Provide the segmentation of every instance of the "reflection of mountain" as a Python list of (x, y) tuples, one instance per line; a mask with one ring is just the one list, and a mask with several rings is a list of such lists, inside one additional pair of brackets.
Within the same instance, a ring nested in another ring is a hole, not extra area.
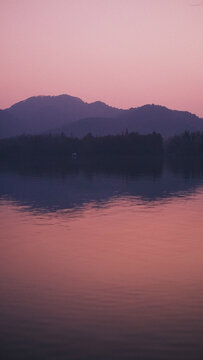
[(6, 198), (16, 202), (17, 204), (25, 206), (32, 211), (43, 212), (41, 211), (53, 212), (57, 210), (69, 210), (73, 211), (89, 203), (93, 203), (97, 206), (101, 206), (114, 197), (123, 197), (128, 196), (132, 199), (148, 202), (154, 202), (168, 199), (175, 196), (181, 196), (181, 194), (189, 194), (202, 184), (201, 176), (200, 178), (191, 177), (185, 178), (180, 175), (175, 175), (168, 171), (166, 171), (158, 177), (151, 175), (135, 177), (130, 177), (122, 175), (112, 175), (96, 174), (88, 176), (83, 173), (74, 174), (70, 173), (64, 177), (56, 176), (24, 176), (11, 172), (1, 172), (0, 177), (0, 199)]

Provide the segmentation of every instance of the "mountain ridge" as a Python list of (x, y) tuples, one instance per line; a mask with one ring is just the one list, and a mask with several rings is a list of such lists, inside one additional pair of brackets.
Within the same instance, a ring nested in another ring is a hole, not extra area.
[(80, 137), (84, 136), (90, 132), (94, 135), (105, 135), (123, 133), (127, 128), (129, 132), (137, 132), (145, 134), (155, 131), (161, 133), (165, 138), (186, 131), (203, 131), (203, 119), (187, 111), (173, 110), (161, 105), (148, 104), (138, 107), (132, 107), (128, 109), (121, 109), (110, 106), (99, 100), (94, 102), (88, 103), (77, 97), (65, 94), (56, 96), (44, 95), (30, 97), (17, 103), (6, 109), (0, 111), (0, 138), (16, 136), (23, 134), (29, 134), (52, 133), (64, 132), (66, 135)]

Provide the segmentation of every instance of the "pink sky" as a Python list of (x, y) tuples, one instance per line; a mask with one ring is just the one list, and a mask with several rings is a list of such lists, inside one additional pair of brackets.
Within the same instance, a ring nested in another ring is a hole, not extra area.
[(203, 5), (193, 6), (202, 3), (197, 0), (0, 0), (0, 44), (1, 48), (0, 65), (0, 108), (5, 108), (20, 100), (36, 95), (56, 95), (64, 93), (79, 97), (88, 102), (100, 100), (114, 106), (125, 108), (151, 103), (166, 105), (167, 107), (190, 111), (203, 117)]

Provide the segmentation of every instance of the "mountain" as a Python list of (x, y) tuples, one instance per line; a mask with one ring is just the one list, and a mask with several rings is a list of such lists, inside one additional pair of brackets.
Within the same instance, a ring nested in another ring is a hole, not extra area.
[(203, 131), (203, 120), (195, 115), (188, 112), (172, 110), (162, 106), (152, 105), (146, 105), (141, 107), (124, 110), (119, 109), (109, 106), (102, 102), (98, 101), (91, 103), (87, 103), (78, 98), (67, 95), (62, 95), (58, 96), (44, 96), (32, 97), (18, 103), (5, 110), (0, 110), (0, 138), (25, 134), (56, 133), (64, 132), (66, 135), (81, 137), (90, 132), (94, 135), (99, 135), (118, 134), (126, 131), (126, 128), (130, 132), (138, 132), (142, 134), (152, 133), (153, 131), (161, 133), (164, 137), (167, 137), (184, 132), (185, 130), (192, 131)]
[(132, 108), (128, 110), (125, 110), (114, 119), (108, 118), (88, 118), (79, 120), (63, 127), (60, 129), (67, 135), (83, 137), (90, 131), (93, 135), (98, 135), (119, 134), (128, 130), (128, 132), (138, 132), (141, 134), (146, 134), (154, 132), (154, 131), (160, 133), (165, 137), (167, 137), (182, 133), (186, 130), (193, 132), (198, 131), (203, 131), (203, 120), (188, 112), (172, 110), (167, 109), (166, 107), (153, 105), (147, 105), (137, 108)]
[(17, 103), (5, 110), (0, 110), (0, 137), (5, 137), (23, 134), (35, 134), (47, 132), (53, 129), (62, 127), (62, 126), (86, 117), (94, 117), (96, 116), (104, 118), (108, 117), (113, 118), (119, 115), (123, 111), (107, 105), (103, 102), (97, 101), (89, 104), (76, 97), (74, 97), (67, 95), (61, 95), (57, 96), (42, 96), (32, 97)]
[(22, 134), (21, 128), (21, 124), (19, 124), (19, 122), (15, 120), (11, 114), (5, 110), (0, 110), (0, 138), (3, 138), (10, 137)]

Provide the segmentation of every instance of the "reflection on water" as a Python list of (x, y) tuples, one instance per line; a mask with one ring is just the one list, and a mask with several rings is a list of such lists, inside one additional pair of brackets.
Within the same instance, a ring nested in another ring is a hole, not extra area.
[(18, 205), (24, 206), (31, 211), (40, 212), (54, 212), (61, 210), (74, 212), (89, 204), (99, 207), (104, 206), (113, 200), (122, 198), (138, 202), (147, 202), (149, 204), (154, 202), (167, 201), (174, 197), (187, 195), (193, 192), (202, 185), (202, 174), (198, 172), (187, 171), (183, 172), (179, 172), (176, 168), (173, 172), (165, 166), (164, 171), (160, 171), (160, 166), (154, 171), (147, 168), (145, 172), (141, 173), (123, 172), (120, 174), (114, 172), (100, 173), (93, 171), (84, 172), (80, 171), (71, 171), (63, 173), (49, 173), (43, 174), (39, 172), (33, 174), (25, 171), (20, 172), (0, 171), (0, 199), (10, 200)]
[(0, 346), (2, 359), (62, 359), (87, 360), (138, 359), (144, 360), (187, 359), (203, 359), (203, 286), (203, 225), (202, 221), (203, 205), (203, 184), (201, 176), (183, 176), (179, 173), (175, 174), (166, 169), (158, 175), (148, 174), (137, 176), (90, 173), (70, 173), (63, 176), (48, 176), (30, 175), (7, 172), (0, 173), (0, 292)]

